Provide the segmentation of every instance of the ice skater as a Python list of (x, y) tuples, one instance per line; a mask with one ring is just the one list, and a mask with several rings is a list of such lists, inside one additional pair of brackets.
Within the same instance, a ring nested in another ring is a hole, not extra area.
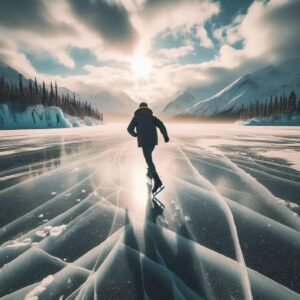
[(156, 128), (157, 127), (159, 128), (163, 136), (166, 143), (169, 142), (169, 137), (165, 125), (158, 118), (154, 116), (152, 111), (145, 102), (141, 102), (138, 109), (134, 112), (134, 116), (129, 125), (127, 129), (130, 134), (134, 137), (137, 137), (138, 147), (142, 148), (145, 159), (148, 166), (147, 176), (154, 181), (152, 192), (153, 196), (154, 195), (158, 194), (164, 187), (158, 175), (154, 164), (152, 158), (152, 153), (155, 147), (158, 143), (158, 138)]

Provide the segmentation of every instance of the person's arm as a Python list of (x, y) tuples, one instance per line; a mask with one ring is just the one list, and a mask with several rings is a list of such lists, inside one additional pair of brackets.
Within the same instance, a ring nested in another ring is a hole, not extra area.
[(162, 121), (155, 117), (155, 123), (156, 127), (158, 127), (160, 131), (164, 138), (165, 142), (168, 142), (169, 140), (168, 134), (165, 126)]
[(134, 137), (137, 137), (137, 133), (136, 133), (135, 129), (137, 125), (136, 119), (134, 116), (130, 123), (127, 129), (128, 133)]

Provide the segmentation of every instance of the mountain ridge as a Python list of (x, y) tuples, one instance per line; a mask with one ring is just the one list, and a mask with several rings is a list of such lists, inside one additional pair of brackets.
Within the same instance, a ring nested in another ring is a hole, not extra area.
[[(77, 98), (81, 101), (86, 101), (90, 103), (97, 108), (101, 110), (101, 112), (106, 113), (120, 115), (127, 115), (131, 114), (133, 110), (136, 106), (136, 102), (125, 93), (121, 91), (119, 92), (114, 92), (106, 90), (99, 90), (96, 94), (92, 95), (86, 95), (88, 94), (74, 92), (67, 88), (62, 86), (58, 86), (58, 94), (75, 94)], [(3, 76), (9, 81), (15, 84), (19, 84), (19, 72), (0, 60), (0, 77)], [(21, 74), (23, 79), (23, 83), (26, 85), (30, 82), (25, 76)], [(50, 85), (46, 84), (49, 89)]]
[[(191, 101), (191, 97), (189, 97), (187, 103), (183, 96), (185, 92), (181, 93), (182, 99), (177, 97), (174, 101), (168, 104), (163, 111), (166, 116), (178, 116), (183, 115), (188, 116), (211, 117), (237, 115), (243, 106), (247, 106), (256, 101), (263, 102), (267, 97), (284, 95), (288, 96), (291, 91), (295, 92), (298, 97), (300, 94), (300, 58), (295, 58), (283, 62), (277, 65), (270, 65), (239, 77), (223, 88), (209, 97), (200, 99), (192, 95), (196, 101), (192, 105), (188, 106)], [(178, 110), (174, 109), (176, 113), (172, 113), (172, 110), (168, 109), (170, 106), (182, 108)]]

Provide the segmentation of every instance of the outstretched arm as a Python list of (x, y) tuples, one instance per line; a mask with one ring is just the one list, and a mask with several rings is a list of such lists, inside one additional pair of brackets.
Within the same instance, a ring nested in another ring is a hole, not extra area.
[(157, 118), (155, 116), (155, 124), (159, 129), (164, 138), (165, 142), (168, 142), (169, 140), (168, 134), (165, 126), (162, 121), (161, 121)]
[(132, 135), (133, 137), (137, 137), (137, 134), (135, 130), (136, 126), (137, 126), (135, 117), (134, 116), (130, 123), (127, 129), (127, 130), (131, 136)]

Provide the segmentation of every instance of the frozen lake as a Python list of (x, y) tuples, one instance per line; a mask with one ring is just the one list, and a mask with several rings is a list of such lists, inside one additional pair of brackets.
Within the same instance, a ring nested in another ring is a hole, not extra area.
[(166, 188), (158, 197), (166, 206), (164, 213), (152, 207), (150, 188), (145, 176), (146, 168), (141, 149), (137, 148), (136, 141), (126, 131), (127, 123), (77, 129), (0, 131), (0, 297), (6, 299), (80, 299), (300, 299), (300, 154), (300, 132), (298, 127), (244, 127), (232, 125), (168, 125), (170, 143), (166, 144), (161, 140), (154, 153), (154, 159), (159, 174)]

